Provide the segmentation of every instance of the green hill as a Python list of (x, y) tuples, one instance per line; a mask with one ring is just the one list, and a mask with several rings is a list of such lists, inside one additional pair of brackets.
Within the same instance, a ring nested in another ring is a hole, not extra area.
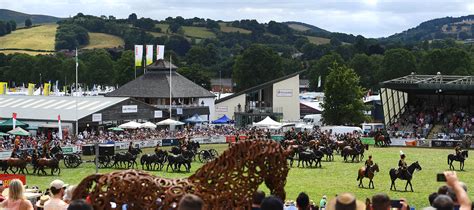
[[(8, 53), (23, 52), (30, 54), (41, 54), (43, 53), (25, 51), (17, 51), (20, 49), (40, 50), (49, 51), (53, 51), (54, 49), (56, 30), (58, 26), (57, 24), (48, 24), (35, 27), (16, 30), (10, 34), (0, 37), (0, 52)], [(5, 50), (9, 48), (11, 50)], [(50, 52), (43, 52), (48, 53)]]
[(24, 21), (29, 18), (32, 20), (33, 24), (55, 23), (58, 21), (64, 19), (52, 16), (44, 15), (28, 14), (10, 10), (6, 9), (0, 9), (0, 20), (6, 20), (4, 21), (14, 20), (19, 26), (23, 26), (24, 25)]
[(285, 24), (289, 26), (291, 28), (298, 31), (309, 31), (317, 33), (331, 33), (328, 31), (315, 26), (308, 24), (300, 22), (293, 21), (285, 22)]
[(124, 42), (122, 38), (113, 35), (102, 33), (89, 33), (89, 44), (82, 49), (86, 49), (106, 48), (112, 48), (117, 47), (124, 46)]

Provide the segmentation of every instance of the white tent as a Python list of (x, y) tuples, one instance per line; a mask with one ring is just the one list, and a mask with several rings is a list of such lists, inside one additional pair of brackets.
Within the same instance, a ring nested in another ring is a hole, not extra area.
[(253, 123), (253, 126), (260, 127), (280, 127), (284, 124), (275, 121), (269, 117), (267, 116), (265, 119), (259, 122), (255, 123)]
[(357, 133), (362, 133), (362, 129), (360, 127), (344, 126), (325, 126), (321, 127), (321, 129), (322, 132), (331, 130), (333, 134), (338, 134), (353, 133), (355, 131), (359, 132)]
[(133, 121), (132, 121), (125, 123), (118, 126), (119, 128), (126, 129), (135, 129), (140, 128), (141, 124), (137, 122)]
[(178, 121), (176, 121), (171, 119), (168, 119), (161, 121), (156, 124), (159, 125), (171, 125), (169, 126), (175, 125), (173, 126), (180, 125), (184, 125), (185, 123)]
[(158, 126), (153, 123), (149, 122), (146, 122), (142, 124), (141, 123), (140, 128), (145, 128), (154, 129)]

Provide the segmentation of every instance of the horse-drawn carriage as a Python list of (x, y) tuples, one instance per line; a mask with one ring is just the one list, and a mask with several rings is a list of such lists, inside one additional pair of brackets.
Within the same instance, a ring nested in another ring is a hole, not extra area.
[(219, 156), (218, 152), (214, 149), (210, 149), (208, 150), (202, 150), (198, 152), (198, 158), (201, 163), (206, 163), (211, 161), (215, 159)]
[(111, 167), (113, 163), (112, 164), (112, 159), (115, 154), (115, 148), (113, 144), (100, 144), (99, 147), (99, 153), (96, 158), (98, 158), (96, 162), (95, 158), (94, 161), (97, 165), (100, 168), (104, 168)]

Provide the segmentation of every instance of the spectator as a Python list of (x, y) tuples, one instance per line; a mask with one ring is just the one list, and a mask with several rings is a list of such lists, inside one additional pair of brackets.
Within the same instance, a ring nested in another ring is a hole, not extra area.
[(432, 206), (438, 210), (453, 210), (454, 206), (454, 204), (453, 200), (449, 196), (441, 194), (442, 195), (439, 195), (434, 199), (433, 204)]
[(253, 194), (252, 203), (252, 210), (259, 210), (261, 209), (261, 205), (262, 201), (265, 197), (265, 193), (263, 191), (259, 190), (258, 190)]
[(349, 193), (341, 193), (335, 198), (331, 200), (327, 206), (327, 210), (365, 210), (365, 205), (363, 202), (356, 200), (355, 196), (353, 194)]
[(24, 187), (21, 181), (17, 179), (13, 179), (9, 184), (8, 198), (2, 202), (0, 203), (0, 207), (5, 209), (12, 210), (33, 210), (33, 206), (30, 201), (25, 198), (23, 194)]
[(71, 202), (68, 207), (67, 210), (93, 210), (92, 206), (85, 201), (86, 200), (80, 199), (79, 200), (75, 200), (71, 201)]
[(203, 209), (204, 202), (203, 201), (201, 198), (195, 195), (191, 194), (187, 194), (183, 196), (179, 203), (179, 205), (178, 210), (199, 210)]
[(68, 204), (71, 202), (73, 193), (76, 187), (77, 186), (70, 186), (66, 188), (63, 198), (64, 202), (66, 202)]
[(50, 200), (47, 201), (44, 206), (44, 210), (65, 210), (68, 208), (68, 204), (62, 200), (65, 190), (66, 186), (63, 181), (59, 180), (55, 180), (50, 183), (50, 191), (52, 195)]
[(319, 203), (319, 208), (321, 209), (326, 208), (327, 201), (327, 197), (328, 196), (324, 195), (323, 196)]
[(434, 199), (438, 196), (438, 193), (434, 192), (435, 193), (430, 194), (428, 198), (429, 200), (430, 206), (433, 206)]
[(309, 204), (309, 197), (306, 193), (302, 192), (297, 196), (296, 202), (298, 210), (309, 210), (310, 205)]
[(387, 210), (391, 208), (391, 203), (390, 199), (388, 195), (384, 193), (379, 193), (381, 194), (377, 194), (372, 197), (372, 209), (375, 210)]
[(283, 205), (284, 207), (282, 200), (277, 197), (272, 195), (263, 199), (261, 206), (261, 210), (283, 210)]
[(4, 190), (3, 183), (3, 182), (4, 181), (0, 180), (0, 202), (3, 202), (5, 199), (2, 194)]
[(446, 182), (448, 186), (452, 188), (452, 189), (456, 195), (456, 199), (460, 206), (459, 210), (471, 210), (472, 203), (467, 195), (467, 194), (462, 185), (459, 181), (457, 177), (456, 172), (452, 172), (446, 171), (448, 172), (444, 172), (444, 173), (446, 177)]

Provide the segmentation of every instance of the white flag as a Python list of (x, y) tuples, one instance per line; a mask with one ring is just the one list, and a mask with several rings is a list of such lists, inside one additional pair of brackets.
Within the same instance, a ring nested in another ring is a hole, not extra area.
[(162, 59), (164, 59), (164, 50), (165, 46), (163, 45), (157, 45), (157, 60)]
[(58, 133), (57, 135), (60, 140), (64, 139), (63, 138), (62, 128), (61, 123), (60, 115), (58, 115)]
[(320, 75), (318, 78), (318, 88), (321, 87), (321, 80), (322, 80)]
[(13, 129), (17, 128), (16, 127), (16, 125), (17, 113), (13, 113), (12, 116), (13, 125)]
[(142, 66), (143, 50), (143, 46), (141, 45), (135, 45), (135, 66)]
[(146, 45), (146, 65), (149, 65), (153, 63), (153, 45)]

